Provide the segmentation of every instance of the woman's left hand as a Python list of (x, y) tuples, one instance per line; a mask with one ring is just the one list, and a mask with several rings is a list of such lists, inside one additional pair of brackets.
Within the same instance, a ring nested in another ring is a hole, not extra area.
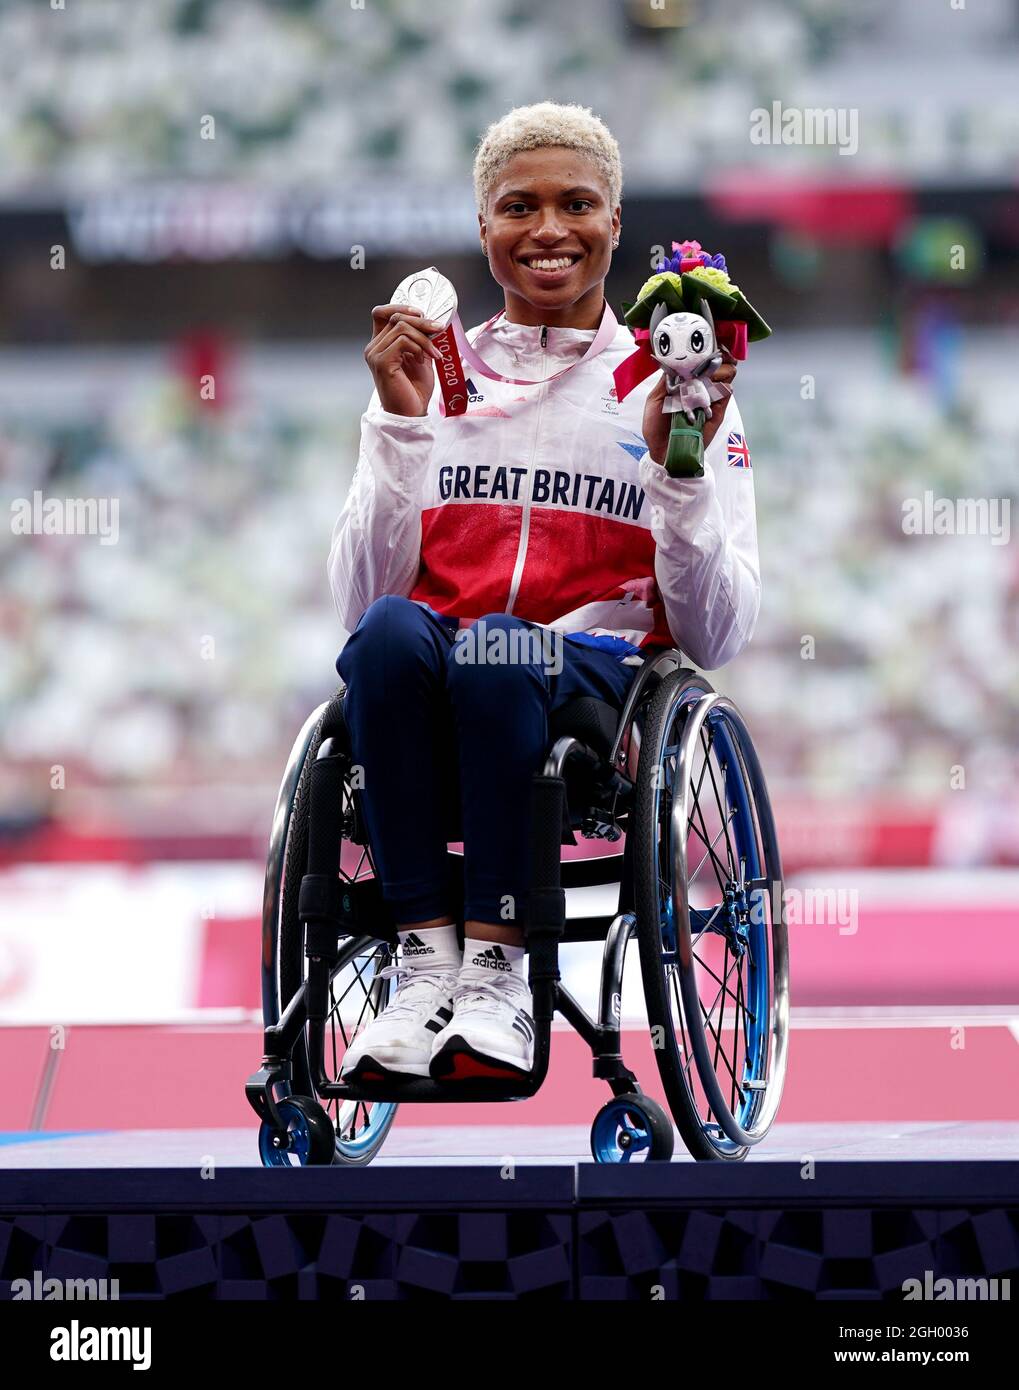
[[(656, 462), (663, 465), (667, 454), (669, 436), (673, 421), (672, 415), (663, 412), (662, 406), (666, 396), (665, 375), (661, 372), (657, 383), (646, 399), (643, 420), (643, 433), (651, 458)], [(706, 448), (719, 428), (732, 391), (731, 384), (736, 376), (736, 368), (733, 361), (725, 360), (711, 375), (711, 380), (723, 387), (725, 395), (715, 403), (703, 427), (703, 440)]]

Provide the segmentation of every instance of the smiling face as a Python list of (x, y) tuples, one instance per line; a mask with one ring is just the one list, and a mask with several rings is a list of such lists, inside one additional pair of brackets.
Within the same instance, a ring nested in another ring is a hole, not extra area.
[(486, 247), (492, 274), (505, 293), (507, 319), (516, 323), (595, 329), (602, 313), (604, 281), (620, 226), (620, 207), (610, 208), (607, 183), (596, 161), (589, 155), (559, 146), (518, 152), (502, 168), (491, 189), (485, 215), (479, 214), (482, 247)]

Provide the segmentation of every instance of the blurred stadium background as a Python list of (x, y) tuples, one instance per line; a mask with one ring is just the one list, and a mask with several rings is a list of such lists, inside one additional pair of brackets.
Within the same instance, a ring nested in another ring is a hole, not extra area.
[[(351, 475), (370, 380), (362, 359), (370, 312), (411, 268), (435, 262), (455, 281), (468, 326), (501, 302), (478, 248), (469, 164), (479, 134), (509, 107), (549, 97), (589, 104), (613, 128), (624, 154), (623, 236), (608, 287), (616, 306), (646, 278), (651, 246), (689, 235), (720, 251), (777, 330), (741, 370), (738, 390), (754, 458), (765, 596), (754, 643), (716, 682), (744, 706), (779, 807), (789, 881), (858, 891), (859, 929), (805, 925), (794, 936), (794, 999), (805, 1022), (845, 1009), (1005, 1009), (1019, 1002), (1019, 739), (1019, 571), (1016, 548), (981, 535), (904, 535), (903, 501), (924, 496), (1015, 500), (1019, 431), (1014, 375), (1019, 357), (1019, 2), (931, 0), (922, 7), (876, 0), (419, 0), (145, 0), (5, 0), (0, 7), (0, 470), (4, 498), (118, 498), (119, 538), (0, 533), (0, 1017), (28, 1050), (18, 1129), (123, 1123), (123, 1107), (96, 1112), (96, 1051), (67, 1056), (60, 1104), (38, 1086), (38, 1029), (59, 1025), (183, 1021), (234, 1040), (221, 1091), (243, 1115), (239, 1078), (255, 1060), (260, 870), (277, 783), (296, 728), (333, 686), (339, 633), (324, 574), (330, 532)], [(751, 113), (774, 103), (857, 112), (859, 146), (752, 144)], [(964, 1110), (963, 1089), (929, 1098), (934, 1119)]]

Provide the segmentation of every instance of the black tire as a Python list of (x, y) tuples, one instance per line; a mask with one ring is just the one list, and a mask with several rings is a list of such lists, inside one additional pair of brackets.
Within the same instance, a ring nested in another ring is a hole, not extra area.
[[(322, 712), (311, 738), (294, 797), (284, 856), (284, 870), (281, 888), (277, 950), (281, 1016), (303, 980), (303, 933), (297, 910), (301, 883), (305, 871), (308, 849), (310, 787), (312, 769), (323, 740), (323, 726), (327, 711)], [(306, 1051), (303, 1041), (294, 1054), (294, 1086), (304, 1092), (312, 1090)]]
[(335, 1160), (335, 1132), (331, 1118), (317, 1101), (309, 1097), (299, 1096), (290, 1098), (290, 1103), (297, 1106), (302, 1112), (308, 1127), (311, 1144), (309, 1159), (309, 1166), (330, 1166)]
[(658, 761), (654, 750), (662, 743), (666, 721), (676, 721), (675, 705), (688, 693), (692, 704), (700, 694), (712, 692), (712, 686), (704, 677), (685, 668), (666, 675), (657, 688), (643, 720), (635, 799), (630, 831), (634, 842), (634, 882), (638, 943), (649, 1025), (658, 1032), (662, 1045), (654, 1048), (661, 1079), (677, 1128), (691, 1155), (699, 1161), (739, 1161), (746, 1156), (746, 1149), (721, 1154), (703, 1133), (702, 1122), (687, 1077), (687, 1067), (694, 1064), (684, 1056), (677, 1037), (666, 976), (662, 966), (659, 885), (659, 845), (655, 815), (656, 781)]
[[(331, 1118), (317, 1101), (308, 1096), (294, 1095), (277, 1102), (280, 1113), (291, 1125), (295, 1123), (305, 1131), (307, 1139), (307, 1152), (300, 1166), (331, 1166), (335, 1160), (335, 1132)], [(259, 1138), (261, 1151), (281, 1143), (284, 1153), (286, 1136), (278, 1135), (269, 1124), (264, 1123)], [(267, 1166), (290, 1166), (281, 1151), (279, 1160), (268, 1157), (268, 1152), (263, 1152), (263, 1163)]]

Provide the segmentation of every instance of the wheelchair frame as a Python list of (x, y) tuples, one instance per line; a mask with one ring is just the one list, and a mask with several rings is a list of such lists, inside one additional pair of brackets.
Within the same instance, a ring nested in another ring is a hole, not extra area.
[[(351, 758), (342, 709), (342, 691), (310, 714), (292, 749), (280, 788), (270, 838), (263, 903), (263, 979), (264, 1054), (260, 1068), (245, 1084), (248, 1100), (264, 1124), (285, 1133), (288, 1126), (277, 1105), (295, 1088), (321, 1102), (440, 1103), (527, 1099), (537, 1093), (547, 1076), (553, 1018), (558, 1011), (592, 1049), (594, 1076), (607, 1082), (614, 1097), (638, 1098), (655, 1107), (621, 1056), (621, 993), (626, 946), (637, 930), (632, 835), (628, 833), (623, 853), (562, 861), (561, 843), (576, 843), (571, 830), (576, 823), (586, 838), (620, 839), (617, 817), (626, 815), (634, 798), (640, 730), (636, 717), (666, 674), (682, 670), (682, 657), (673, 649), (652, 656), (637, 673), (621, 712), (607, 759), (572, 734), (556, 738), (542, 768), (533, 778), (530, 912), (525, 926), (535, 1029), (533, 1069), (528, 1077), (463, 1079), (452, 1084), (425, 1078), (357, 1084), (329, 1078), (325, 1064), (326, 1030), (330, 1009), (330, 984), (337, 971), (383, 944), (395, 952), (397, 936), (375, 878), (345, 883), (337, 870), (337, 848), (344, 834), (338, 819)], [(311, 769), (308, 852), (298, 911), (303, 928), (306, 975), (282, 1010), (281, 909), (288, 840), (301, 778), (317, 733), (322, 737)], [(593, 1018), (561, 983), (558, 965), (559, 943), (604, 939), (597, 1013)], [(565, 888), (620, 885), (615, 915), (566, 919)], [(595, 796), (580, 818), (569, 815), (566, 777), (579, 768)], [(704, 678), (688, 672), (705, 687), (691, 708), (718, 697)], [(780, 1053), (784, 1073), (784, 1036)]]

